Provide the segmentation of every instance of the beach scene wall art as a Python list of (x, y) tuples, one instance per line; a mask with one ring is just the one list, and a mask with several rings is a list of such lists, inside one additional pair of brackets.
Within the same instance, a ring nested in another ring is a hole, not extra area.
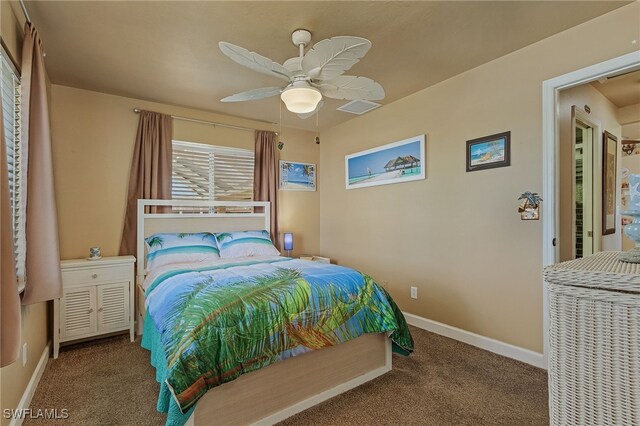
[(425, 179), (426, 174), (425, 135), (420, 135), (411, 138), (345, 156), (345, 163), (346, 189), (350, 189)]
[(510, 131), (488, 136), (467, 141), (466, 160), (466, 172), (509, 166), (510, 164)]
[(284, 161), (280, 160), (280, 190), (301, 191), (316, 191), (316, 164), (288, 161)]

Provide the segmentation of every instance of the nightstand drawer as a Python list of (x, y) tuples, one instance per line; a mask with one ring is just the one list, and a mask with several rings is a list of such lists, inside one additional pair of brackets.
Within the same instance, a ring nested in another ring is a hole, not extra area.
[(93, 283), (116, 281), (130, 281), (132, 274), (132, 266), (126, 265), (118, 265), (120, 266), (97, 267), (88, 269), (68, 270), (62, 272), (63, 281), (64, 285), (85, 285)]

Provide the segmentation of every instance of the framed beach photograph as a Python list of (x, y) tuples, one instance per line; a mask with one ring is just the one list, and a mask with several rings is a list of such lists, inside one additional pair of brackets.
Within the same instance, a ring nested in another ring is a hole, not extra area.
[(466, 171), (468, 172), (510, 166), (510, 132), (504, 132), (488, 136), (467, 141), (466, 152)]
[(345, 156), (345, 171), (346, 189), (351, 189), (412, 181), (425, 179), (426, 160), (425, 153), (425, 135), (419, 135), (414, 137)]
[(297, 191), (316, 191), (316, 164), (280, 160), (279, 165), (280, 163), (280, 181), (279, 188), (282, 190)]
[(616, 178), (617, 174), (616, 170), (617, 162), (617, 137), (606, 131), (603, 133), (603, 154), (602, 197), (602, 235), (607, 235), (614, 234), (616, 230)]

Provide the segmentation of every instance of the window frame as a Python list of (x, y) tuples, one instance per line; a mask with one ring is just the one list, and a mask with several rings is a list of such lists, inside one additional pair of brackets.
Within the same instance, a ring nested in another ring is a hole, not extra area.
[[(13, 81), (12, 90), (14, 91), (12, 103), (14, 110), (12, 135), (14, 150), (13, 165), (14, 171), (13, 194), (10, 193), (12, 214), (12, 227), (14, 246), (14, 252), (16, 264), (17, 285), (20, 293), (24, 292), (26, 277), (26, 185), (27, 180), (26, 165), (27, 159), (23, 156), (27, 153), (23, 141), (20, 136), (22, 131), (21, 110), (21, 75), (4, 45), (0, 44), (0, 102), (4, 93), (1, 86), (4, 79), (2, 75), (5, 69), (11, 72)], [(5, 128), (5, 139), (8, 137)], [(4, 120), (4, 116), (0, 118)], [(1, 143), (6, 143), (6, 140)]]

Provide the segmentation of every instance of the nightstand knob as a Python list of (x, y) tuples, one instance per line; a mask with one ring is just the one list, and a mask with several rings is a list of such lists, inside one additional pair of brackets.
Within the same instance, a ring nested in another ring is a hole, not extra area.
[(98, 310), (98, 312), (102, 312), (103, 310), (103, 309), (101, 306)]
[(98, 276), (98, 274), (93, 274), (92, 277), (94, 279), (96, 279)]
[(89, 309), (88, 312), (88, 313), (92, 313), (93, 311), (93, 309)]

